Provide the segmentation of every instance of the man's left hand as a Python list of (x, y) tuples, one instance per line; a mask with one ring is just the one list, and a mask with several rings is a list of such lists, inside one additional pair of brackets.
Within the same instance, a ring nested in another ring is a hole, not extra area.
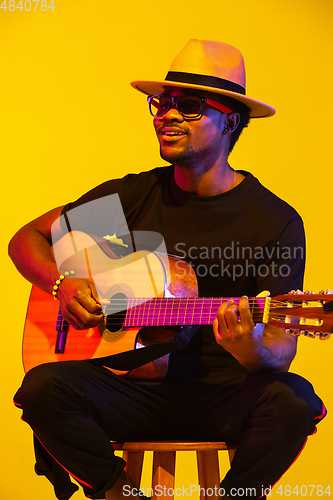
[(249, 368), (267, 362), (270, 356), (270, 350), (263, 345), (264, 331), (265, 325), (261, 323), (257, 325), (254, 324), (249, 306), (248, 298), (244, 295), (240, 300), (238, 306), (232, 301), (224, 302), (218, 310), (217, 317), (213, 323), (214, 332), (217, 343), (230, 353), (243, 365)]

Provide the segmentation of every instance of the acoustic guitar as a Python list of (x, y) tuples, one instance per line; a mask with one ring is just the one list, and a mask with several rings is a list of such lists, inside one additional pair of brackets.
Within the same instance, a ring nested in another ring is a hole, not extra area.
[[(23, 337), (23, 360), (25, 371), (45, 362), (92, 359), (111, 355), (169, 340), (175, 336), (176, 325), (199, 325), (212, 324), (222, 302), (232, 299), (238, 304), (239, 298), (234, 297), (220, 298), (199, 298), (196, 276), (192, 268), (187, 262), (168, 255), (145, 251), (138, 251), (118, 258), (114, 247), (105, 240), (79, 232), (71, 232), (59, 240), (52, 248), (61, 274), (66, 270), (75, 270), (76, 277), (93, 279), (99, 291), (111, 302), (105, 309), (103, 322), (95, 328), (77, 330), (68, 325), (62, 316), (58, 302), (50, 295), (33, 285), (29, 301)], [(329, 290), (317, 294), (299, 291), (273, 297), (256, 297), (248, 299), (255, 322), (268, 323), (285, 329), (291, 334), (323, 339), (329, 338), (333, 325), (333, 292)], [(167, 355), (131, 372), (114, 371), (118, 374), (141, 379), (159, 379), (164, 378), (168, 364)]]

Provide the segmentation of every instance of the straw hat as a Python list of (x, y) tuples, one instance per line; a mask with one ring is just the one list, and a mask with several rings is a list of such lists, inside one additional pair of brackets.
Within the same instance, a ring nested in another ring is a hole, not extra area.
[(207, 91), (227, 96), (243, 103), (250, 109), (251, 118), (267, 117), (275, 114), (275, 109), (268, 105), (245, 95), (245, 69), (243, 57), (239, 50), (225, 43), (192, 39), (185, 46), (175, 58), (164, 81), (147, 81), (143, 80), (130, 82), (132, 86), (138, 90), (148, 95), (161, 94), (166, 87), (174, 87)]

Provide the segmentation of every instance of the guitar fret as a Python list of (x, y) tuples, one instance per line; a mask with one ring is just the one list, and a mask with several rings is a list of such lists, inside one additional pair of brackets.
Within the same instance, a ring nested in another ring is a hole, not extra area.
[(152, 318), (152, 320), (155, 316), (156, 304), (154, 301), (149, 301), (148, 310), (148, 317), (147, 315), (145, 326), (149, 326), (151, 325), (151, 321), (150, 318)]
[(187, 324), (188, 319), (188, 314), (189, 298), (185, 298), (184, 301), (184, 306), (181, 311), (181, 324)]
[(138, 305), (135, 300), (135, 304), (133, 309), (132, 320), (132, 326), (136, 323), (138, 322), (139, 314), (140, 316), (140, 311), (144, 306), (144, 304), (142, 304)]
[(166, 323), (166, 314), (168, 310), (168, 305), (167, 307), (168, 302), (167, 304), (166, 302), (166, 307), (164, 307), (164, 312), (163, 325), (167, 324)]
[(154, 312), (152, 318), (152, 325), (156, 326), (157, 325), (159, 324), (160, 311), (160, 307), (155, 307), (159, 305), (155, 299), (153, 299), (154, 303)]
[[(142, 320), (144, 320), (146, 317), (148, 320), (149, 316), (150, 302), (148, 301), (146, 301), (142, 306), (142, 314), (139, 313), (141, 312), (139, 309), (138, 312), (137, 318), (143, 326), (146, 326), (146, 322)], [(148, 310), (148, 315), (147, 312), (147, 308)]]
[(146, 313), (147, 305), (147, 301), (143, 302), (145, 303), (140, 304), (140, 306), (138, 306), (135, 312), (136, 325), (132, 325), (135, 326), (140, 325), (145, 326), (143, 319), (147, 316)]
[(155, 300), (158, 312), (158, 317), (156, 321), (156, 325), (163, 325), (163, 305), (159, 299), (157, 298), (153, 300)]
[(191, 298), (187, 298), (186, 301), (186, 305), (184, 317), (184, 322), (191, 324), (193, 324), (194, 309), (193, 306), (193, 299)]
[(174, 296), (172, 299), (171, 308), (171, 312), (169, 316), (169, 325), (171, 325), (172, 320), (173, 316), (174, 302), (174, 298), (175, 300)]
[(212, 316), (213, 301), (212, 297), (208, 302), (207, 300), (207, 305), (206, 307), (205, 314), (208, 315), (209, 321)]
[(146, 310), (145, 304), (147, 303), (145, 303), (141, 304), (136, 308), (134, 318), (136, 323), (142, 323), (142, 319), (145, 315), (145, 308)]
[(186, 297), (185, 310), (183, 312), (182, 320), (182, 324), (186, 324), (187, 317), (188, 311), (188, 303), (189, 299), (187, 298)]
[(181, 299), (180, 300), (178, 304), (178, 308), (177, 315), (176, 323), (179, 324), (179, 317), (180, 307), (179, 307)]

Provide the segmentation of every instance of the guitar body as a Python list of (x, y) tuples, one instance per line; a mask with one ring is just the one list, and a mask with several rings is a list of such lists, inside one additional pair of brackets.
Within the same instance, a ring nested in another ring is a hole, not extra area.
[[(53, 249), (58, 260), (61, 254), (61, 263), (57, 260), (60, 271), (74, 269), (78, 277), (92, 277), (101, 292), (112, 302), (114, 297), (130, 298), (135, 297), (197, 297), (197, 283), (195, 275), (190, 265), (174, 257), (142, 251), (117, 259), (112, 252), (96, 243), (95, 239), (83, 233), (74, 232), (76, 252), (68, 256), (67, 248), (72, 248), (67, 235), (59, 241)], [(30, 297), (23, 336), (23, 361), (25, 372), (42, 363), (99, 358), (150, 345), (160, 341), (170, 340), (176, 334), (173, 328), (153, 326), (138, 328), (109, 327), (105, 316), (103, 325), (85, 330), (76, 330), (69, 325), (63, 352), (55, 352), (59, 336), (57, 326), (59, 311), (59, 302), (54, 300), (52, 296), (33, 285)], [(124, 375), (138, 379), (162, 379), (166, 374), (168, 363), (168, 355), (130, 372), (113, 371), (119, 375)]]

